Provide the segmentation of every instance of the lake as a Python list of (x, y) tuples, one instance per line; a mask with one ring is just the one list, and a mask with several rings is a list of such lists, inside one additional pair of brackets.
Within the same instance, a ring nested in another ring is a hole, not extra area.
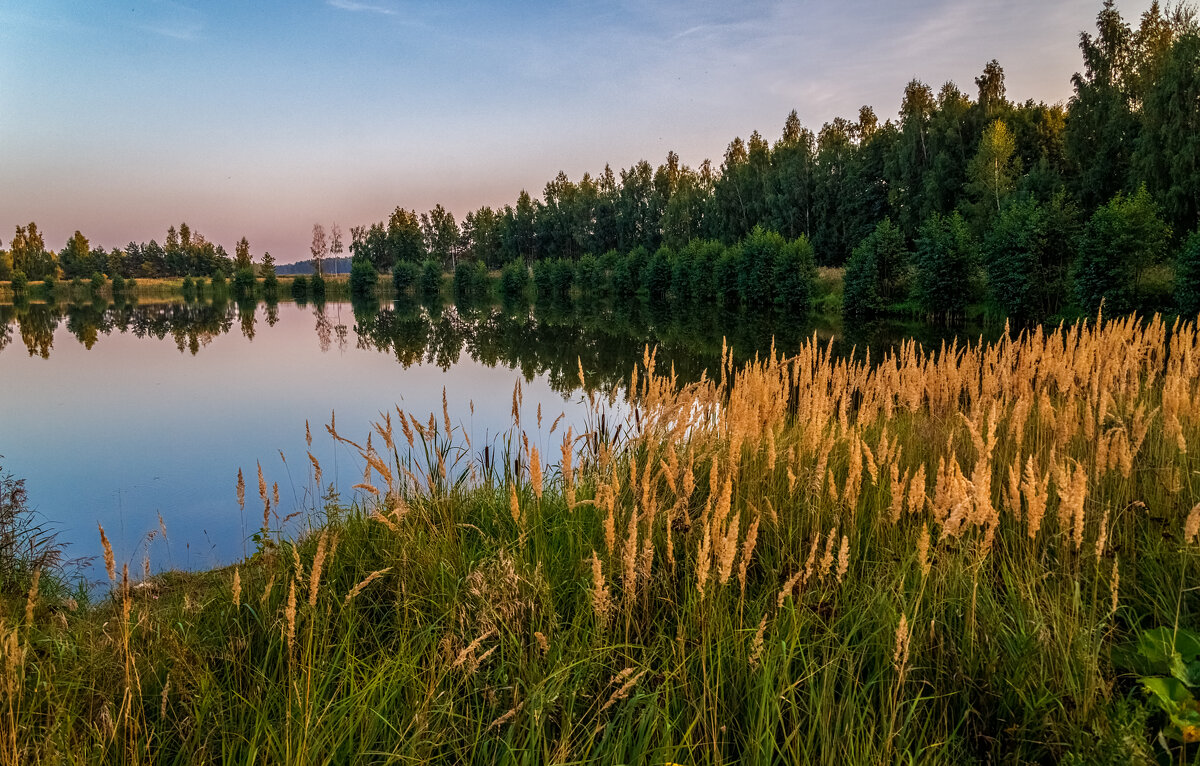
[[(561, 429), (585, 427), (584, 397), (577, 375), (582, 363), (588, 387), (619, 393), (646, 344), (658, 347), (658, 370), (674, 370), (684, 382), (717, 367), (725, 338), (741, 361), (775, 348), (786, 353), (814, 334), (845, 352), (870, 347), (874, 356), (910, 333), (933, 345), (950, 336), (945, 330), (917, 325), (876, 325), (847, 334), (831, 320), (779, 320), (712, 309), (677, 311), (665, 306), (424, 304), (405, 300), (387, 304), (200, 302), (0, 305), (0, 467), (25, 481), (31, 505), (68, 546), (68, 558), (95, 559), (82, 570), (91, 580), (103, 575), (97, 526), (102, 523), (121, 563), (140, 573), (148, 556), (150, 568), (198, 569), (228, 564), (253, 551), (262, 506), (257, 497), (257, 466), (261, 464), (268, 485), (278, 482), (282, 512), (307, 514), (320, 505), (307, 454), (310, 448), (345, 503), (357, 499), (364, 466), (353, 448), (333, 441), (323, 429), (335, 412), (337, 432), (353, 440), (365, 439), (374, 421), (397, 406), (423, 420), (442, 413), (443, 391), (453, 423), (469, 435), (476, 454), (510, 430), (513, 387), (520, 380), (523, 395), (522, 424), (543, 455), (557, 455), (562, 432), (550, 436), (550, 424), (562, 413)], [(237, 470), (246, 476), (246, 509), (237, 506)], [(619, 397), (611, 415), (616, 423), (623, 415)], [(314, 436), (311, 448), (306, 443), (306, 421)]]

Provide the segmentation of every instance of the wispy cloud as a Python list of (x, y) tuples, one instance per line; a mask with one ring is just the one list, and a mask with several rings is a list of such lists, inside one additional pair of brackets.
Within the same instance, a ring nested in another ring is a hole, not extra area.
[(392, 16), (398, 13), (393, 9), (384, 6), (367, 3), (358, 2), (355, 0), (327, 0), (327, 4), (332, 7), (343, 10), (355, 12), (366, 12)]
[(204, 19), (200, 11), (187, 5), (167, 0), (155, 0), (130, 10), (137, 22), (135, 26), (143, 31), (177, 40), (189, 41), (199, 38), (204, 28)]

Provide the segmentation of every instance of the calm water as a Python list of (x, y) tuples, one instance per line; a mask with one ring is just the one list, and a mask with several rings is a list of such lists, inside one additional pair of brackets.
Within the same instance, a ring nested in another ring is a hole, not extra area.
[[(548, 435), (550, 424), (561, 412), (577, 432), (585, 419), (575, 360), (581, 360), (591, 387), (618, 388), (646, 343), (659, 346), (660, 370), (674, 365), (682, 380), (695, 379), (717, 364), (724, 336), (744, 359), (775, 345), (786, 352), (810, 336), (837, 337), (841, 347), (885, 347), (907, 331), (925, 332), (927, 343), (942, 340), (934, 329), (879, 327), (846, 339), (835, 326), (779, 322), (710, 310), (682, 313), (638, 305), (631, 309), (426, 306), (408, 301), (389, 305), (218, 304), (50, 305), (0, 305), (0, 466), (26, 482), (31, 504), (69, 545), (69, 557), (95, 557), (99, 552), (97, 524), (103, 524), (121, 562), (139, 571), (148, 549), (153, 567), (196, 568), (226, 564), (243, 556), (261, 519), (255, 468), (260, 461), (268, 482), (279, 483), (282, 513), (313, 507), (305, 437), (305, 420), (313, 427), (313, 452), (347, 501), (364, 470), (352, 448), (334, 444), (322, 428), (335, 410), (339, 434), (363, 440), (377, 416), (398, 406), (421, 417), (441, 412), (444, 388), (453, 422), (469, 433), (476, 450), (509, 429), (513, 385), (520, 379), (524, 395), (522, 421), (544, 454), (556, 454), (561, 434)], [(238, 510), (235, 487), (239, 467), (247, 474), (246, 510)], [(146, 545), (161, 516), (168, 536)], [(544, 415), (541, 435), (533, 434), (539, 404)]]

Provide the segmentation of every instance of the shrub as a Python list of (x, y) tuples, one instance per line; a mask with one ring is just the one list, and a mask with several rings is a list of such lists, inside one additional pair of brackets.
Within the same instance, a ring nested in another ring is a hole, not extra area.
[(1005, 207), (982, 242), (982, 253), (988, 276), (988, 292), (991, 300), (1004, 314), (1024, 320), (1041, 320), (1060, 310), (1067, 287), (1068, 272), (1078, 230), (1076, 208), (1062, 195), (1057, 195), (1048, 203), (1041, 203), (1032, 198), (1018, 201)]
[(16, 271), (12, 274), (11, 285), (14, 294), (22, 294), (26, 291), (28, 283), (27, 277), (23, 271)]
[(807, 237), (802, 236), (795, 240), (785, 243), (779, 251), (774, 263), (773, 284), (775, 306), (781, 310), (793, 314), (807, 314), (815, 297), (816, 271), (814, 251)]
[(906, 248), (903, 233), (886, 217), (854, 250), (846, 266), (844, 281), (843, 316), (863, 318), (880, 314), (890, 305), (904, 299), (907, 289), (909, 262), (909, 254)]
[(440, 293), (442, 282), (442, 269), (440, 264), (436, 261), (432, 259), (427, 259), (422, 263), (420, 281), (420, 289), (423, 295), (427, 297), (432, 297), (436, 296)]
[(505, 265), (501, 270), (500, 283), (501, 295), (506, 298), (511, 299), (523, 296), (529, 282), (529, 270), (522, 261), (514, 261)]
[(242, 297), (246, 297), (253, 296), (256, 283), (256, 279), (254, 271), (252, 267), (244, 267), (236, 270), (233, 280), (233, 287), (235, 295)]
[(672, 278), (672, 261), (674, 257), (672, 251), (665, 246), (659, 248), (648, 260), (643, 271), (642, 287), (652, 300), (665, 300), (670, 289)]
[(114, 294), (120, 294), (126, 287), (126, 281), (119, 273), (112, 276), (112, 290)]
[(325, 300), (327, 288), (326, 281), (320, 273), (314, 273), (309, 283), (309, 292), (314, 300), (318, 302)]
[(393, 287), (398, 295), (408, 294), (416, 287), (420, 272), (418, 265), (410, 261), (402, 260), (395, 263), (391, 272)]
[(361, 297), (373, 294), (378, 284), (378, 274), (373, 264), (365, 258), (352, 258), (350, 274), (350, 290), (352, 295)]
[(101, 292), (106, 284), (106, 280), (103, 274), (99, 272), (94, 272), (90, 279), (90, 288), (93, 294), (97, 294)]
[(303, 301), (307, 299), (308, 295), (308, 281), (305, 275), (297, 275), (292, 280), (290, 288), (290, 292), (293, 298), (298, 301)]

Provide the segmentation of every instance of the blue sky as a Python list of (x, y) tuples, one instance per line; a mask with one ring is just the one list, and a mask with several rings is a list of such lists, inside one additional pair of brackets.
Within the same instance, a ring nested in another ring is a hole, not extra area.
[[(6, 246), (16, 224), (37, 220), (52, 250), (61, 248), (76, 228), (105, 247), (164, 237), (167, 226), (182, 220), (232, 252), (234, 240), (247, 235), (256, 256), (269, 249), (283, 263), (306, 257), (312, 223), (338, 221), (344, 228), (383, 219), (397, 205), (424, 211), (440, 201), (460, 218), (471, 208), (512, 202), (522, 187), (536, 195), (561, 168), (573, 179), (611, 163), (616, 170), (644, 158), (658, 165), (672, 148), (692, 167), (707, 157), (718, 163), (729, 140), (758, 130), (773, 141), (792, 108), (813, 129), (836, 116), (855, 117), (860, 104), (872, 104), (882, 120), (895, 116), (904, 84), (914, 76), (936, 87), (948, 79), (973, 94), (973, 79), (993, 57), (1005, 68), (1009, 98), (1057, 102), (1070, 97), (1070, 75), (1079, 68), (1078, 32), (1093, 29), (1100, 0), (863, 0), (598, 2), (403, 2), (399, 0), (297, 0), (293, 2), (0, 0), (0, 241)], [(1123, 0), (1117, 7), (1134, 24), (1150, 2)]]

